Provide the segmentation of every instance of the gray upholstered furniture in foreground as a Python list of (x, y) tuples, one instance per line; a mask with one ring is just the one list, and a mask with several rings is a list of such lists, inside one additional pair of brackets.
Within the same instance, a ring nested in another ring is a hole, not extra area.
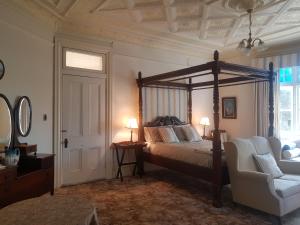
[[(290, 161), (281, 159), (281, 144), (279, 140), (273, 137), (268, 139), (261, 137), (254, 137), (247, 139), (236, 139), (230, 142), (224, 144), (231, 183), (233, 197), (233, 201), (265, 212), (280, 217), (300, 207), (300, 162)], [(254, 154), (266, 154), (270, 152), (275, 157), (277, 164), (284, 174), (282, 177), (272, 179), (272, 175), (260, 172), (253, 157)]]

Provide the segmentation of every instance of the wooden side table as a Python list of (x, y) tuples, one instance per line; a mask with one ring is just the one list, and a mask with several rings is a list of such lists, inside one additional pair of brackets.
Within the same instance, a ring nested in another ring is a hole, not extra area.
[[(122, 166), (133, 165), (134, 165), (133, 173), (133, 177), (135, 174), (137, 169), (137, 171), (138, 175), (142, 176), (143, 172), (143, 149), (146, 145), (146, 143), (142, 142), (131, 142), (127, 141), (125, 142), (113, 143), (114, 148), (116, 152), (117, 161), (118, 165), (118, 169), (117, 173), (116, 178), (120, 178), (121, 181), (123, 181)], [(128, 151), (134, 151), (135, 155), (136, 161), (130, 162), (124, 162), (124, 158), (125, 154)]]
[(203, 141), (204, 140), (208, 140), (213, 141), (213, 137), (211, 136), (202, 136)]

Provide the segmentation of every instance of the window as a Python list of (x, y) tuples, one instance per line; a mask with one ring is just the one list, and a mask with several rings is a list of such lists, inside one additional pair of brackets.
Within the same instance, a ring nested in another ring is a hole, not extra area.
[(279, 70), (280, 90), (279, 106), (280, 116), (280, 131), (281, 139), (285, 140), (294, 139), (300, 139), (300, 125), (299, 127), (300, 121), (300, 67), (288, 67), (286, 68), (282, 68)]
[(88, 70), (103, 71), (104, 62), (104, 55), (99, 54), (95, 54), (86, 52), (82, 52), (74, 50), (65, 50), (65, 67), (74, 68), (84, 69)]

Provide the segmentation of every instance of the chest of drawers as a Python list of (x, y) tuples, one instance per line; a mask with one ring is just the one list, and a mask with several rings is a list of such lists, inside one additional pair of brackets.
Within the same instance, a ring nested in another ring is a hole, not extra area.
[(4, 169), (0, 170), (0, 208), (15, 202), (29, 198), (37, 197), (48, 192), (52, 194), (54, 193), (54, 154), (36, 154), (38, 155), (27, 156), (21, 158), (18, 166), (7, 167)]

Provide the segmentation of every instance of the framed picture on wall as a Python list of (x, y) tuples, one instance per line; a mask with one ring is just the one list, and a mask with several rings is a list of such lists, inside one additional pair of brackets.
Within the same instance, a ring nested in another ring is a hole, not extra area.
[(237, 110), (236, 101), (236, 97), (223, 97), (222, 100), (222, 118), (227, 119), (236, 119), (237, 117)]

